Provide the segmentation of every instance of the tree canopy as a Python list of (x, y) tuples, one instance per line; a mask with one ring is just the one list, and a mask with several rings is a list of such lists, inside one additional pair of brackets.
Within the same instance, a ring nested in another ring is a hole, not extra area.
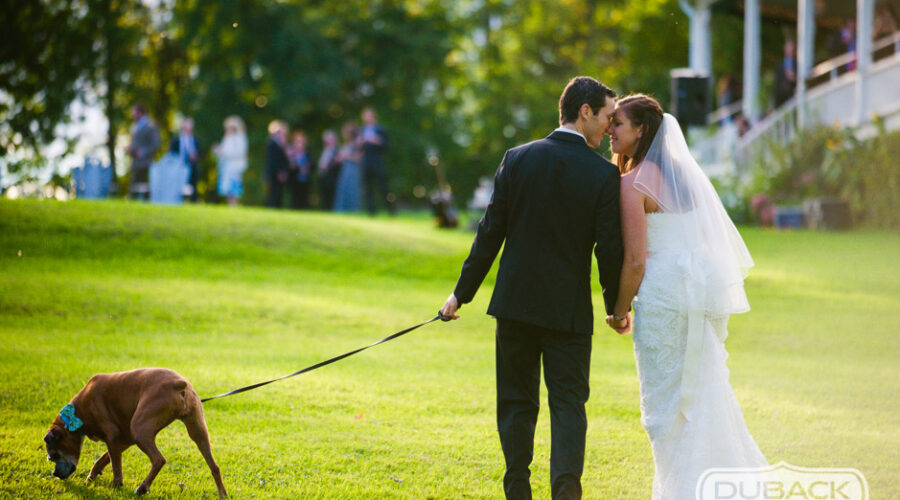
[[(326, 128), (338, 129), (345, 120), (357, 119), (363, 106), (375, 107), (392, 140), (388, 156), (392, 187), (401, 199), (412, 199), (415, 187), (437, 185), (432, 167), (440, 163), (460, 198), (465, 198), (481, 176), (491, 175), (507, 147), (546, 135), (557, 124), (557, 98), (568, 78), (591, 74), (622, 94), (638, 91), (654, 94), (668, 104), (668, 69), (687, 64), (688, 23), (676, 0), (629, 2), (602, 0), (343, 0), (337, 3), (308, 0), (188, 0), (147, 4), (137, 0), (10, 0), (15, 4), (4, 10), (5, 39), (0, 50), (0, 118), (5, 162), (9, 168), (29, 150), (34, 153), (53, 138), (55, 126), (68, 120), (68, 105), (87, 88), (102, 98), (105, 114), (111, 119), (110, 150), (115, 158), (116, 137), (127, 130), (126, 109), (135, 101), (145, 102), (164, 133), (172, 128), (176, 114), (194, 116), (200, 142), (209, 145), (221, 139), (223, 118), (239, 114), (247, 123), (252, 153), (245, 198), (252, 202), (262, 200), (260, 181), (266, 124), (277, 117), (307, 132), (316, 148), (319, 134)], [(214, 181), (214, 164), (207, 159), (208, 185)]]

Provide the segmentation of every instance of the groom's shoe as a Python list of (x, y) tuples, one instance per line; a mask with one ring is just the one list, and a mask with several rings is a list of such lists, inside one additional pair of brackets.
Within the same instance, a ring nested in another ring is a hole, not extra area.
[(579, 479), (572, 475), (567, 474), (559, 477), (552, 483), (552, 500), (580, 500), (582, 497), (582, 488)]
[(505, 496), (507, 500), (532, 500), (532, 494), (528, 475), (524, 477), (510, 477), (508, 473), (504, 478), (504, 486)]

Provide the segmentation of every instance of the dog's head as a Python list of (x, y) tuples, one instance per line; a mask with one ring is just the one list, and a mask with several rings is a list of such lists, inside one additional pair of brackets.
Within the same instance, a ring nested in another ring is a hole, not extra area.
[(47, 454), (47, 459), (55, 463), (53, 474), (56, 478), (67, 479), (76, 469), (85, 435), (68, 430), (61, 417), (57, 416), (44, 438)]

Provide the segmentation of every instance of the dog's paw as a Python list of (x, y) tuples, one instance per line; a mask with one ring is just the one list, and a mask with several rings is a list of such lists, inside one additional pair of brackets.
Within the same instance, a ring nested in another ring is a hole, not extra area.
[(144, 495), (148, 493), (149, 492), (149, 488), (143, 484), (142, 484), (133, 492), (137, 495)]
[(111, 484), (113, 488), (121, 488), (123, 485), (123, 481), (120, 479), (114, 479)]

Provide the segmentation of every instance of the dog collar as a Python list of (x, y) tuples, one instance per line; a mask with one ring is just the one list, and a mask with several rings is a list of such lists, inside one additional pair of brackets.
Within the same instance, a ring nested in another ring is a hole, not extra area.
[(74, 404), (69, 403), (59, 413), (60, 417), (69, 431), (74, 432), (83, 433), (83, 421), (76, 416)]

